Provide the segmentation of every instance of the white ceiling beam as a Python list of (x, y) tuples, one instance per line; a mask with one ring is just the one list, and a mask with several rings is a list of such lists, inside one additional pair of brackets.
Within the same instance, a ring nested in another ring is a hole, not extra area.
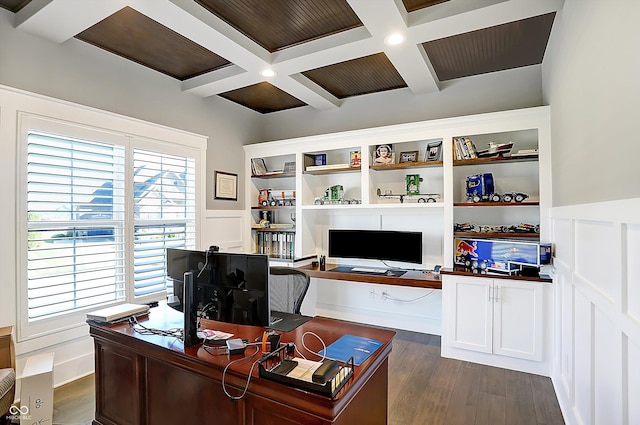
[(336, 109), (340, 106), (341, 101), (318, 85), (301, 74), (288, 75), (286, 78), (277, 78), (269, 79), (268, 82), (313, 107), (320, 110), (325, 110)]
[(401, 1), (385, 0), (347, 0), (351, 7), (358, 16), (377, 43), (380, 51), (384, 52), (412, 92), (418, 94), (438, 91), (438, 81), (425, 60), (424, 52), (414, 44), (406, 42), (395, 46), (389, 46), (384, 43), (385, 38), (394, 33), (402, 34), (406, 38), (408, 33), (407, 22), (407, 13)]
[(15, 17), (15, 27), (57, 43), (62, 43), (126, 6), (123, 2), (110, 0), (33, 0), (17, 13)]

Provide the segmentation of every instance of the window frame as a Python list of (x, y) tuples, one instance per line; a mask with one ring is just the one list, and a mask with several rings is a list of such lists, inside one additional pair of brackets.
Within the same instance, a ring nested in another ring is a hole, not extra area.
[[(111, 128), (105, 128), (98, 117), (97, 122), (80, 123), (22, 112), (18, 112), (18, 155), (17, 168), (18, 174), (17, 189), (17, 231), (16, 238), (17, 286), (16, 290), (17, 302), (17, 333), (18, 341), (22, 341), (85, 326), (85, 313), (97, 307), (92, 307), (32, 321), (28, 320), (27, 282), (27, 251), (28, 247), (27, 228), (27, 151), (29, 130), (60, 136), (116, 144), (125, 147), (125, 211), (124, 230), (125, 246), (125, 299), (119, 302), (145, 303), (166, 298), (165, 292), (158, 292), (138, 297), (134, 295), (133, 265), (134, 249), (132, 241), (134, 231), (133, 204), (133, 149), (141, 149), (171, 155), (193, 158), (195, 162), (195, 243), (199, 247), (201, 219), (205, 178), (202, 163), (206, 153), (206, 137), (121, 117), (110, 121)], [(114, 118), (111, 114), (98, 112), (98, 115), (109, 115)], [(104, 306), (120, 303), (114, 302)]]

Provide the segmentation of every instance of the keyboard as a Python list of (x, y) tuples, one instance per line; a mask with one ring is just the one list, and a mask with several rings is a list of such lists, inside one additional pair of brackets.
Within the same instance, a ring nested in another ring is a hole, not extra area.
[(370, 268), (358, 267), (354, 267), (350, 270), (353, 272), (361, 272), (370, 273), (381, 274), (385, 274), (387, 273), (387, 269), (378, 269)]

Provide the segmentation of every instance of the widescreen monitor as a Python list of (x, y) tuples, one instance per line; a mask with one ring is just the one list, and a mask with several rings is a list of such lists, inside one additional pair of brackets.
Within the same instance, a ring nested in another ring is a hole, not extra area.
[(387, 261), (396, 261), (422, 264), (422, 233), (413, 231), (366, 230), (329, 229), (328, 246), (328, 256), (335, 258), (369, 259)]

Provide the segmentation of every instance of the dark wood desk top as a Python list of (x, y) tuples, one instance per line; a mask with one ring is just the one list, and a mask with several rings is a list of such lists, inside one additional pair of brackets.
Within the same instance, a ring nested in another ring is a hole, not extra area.
[(441, 281), (439, 275), (427, 272), (412, 270), (408, 271), (400, 277), (382, 275), (336, 272), (330, 270), (339, 265), (335, 264), (327, 264), (324, 270), (320, 270), (318, 266), (310, 265), (299, 267), (308, 273), (311, 277), (329, 279), (393, 285), (428, 288), (441, 289), (442, 287)]
[[(316, 317), (290, 332), (282, 333), (281, 343), (293, 342), (306, 357), (312, 360), (320, 360), (314, 354), (323, 348), (321, 342), (314, 336), (306, 332), (312, 332), (322, 338), (327, 346), (346, 333), (383, 341), (383, 345), (359, 366), (355, 367), (354, 377), (334, 399), (312, 393), (258, 377), (258, 369), (257, 365), (251, 370), (254, 362), (260, 358), (259, 347), (247, 347), (245, 355), (228, 356), (225, 349), (205, 348), (200, 344), (185, 348), (181, 340), (168, 336), (139, 334), (127, 323), (112, 324), (108, 325), (90, 321), (90, 334), (98, 340), (120, 345), (125, 349), (134, 349), (138, 354), (193, 371), (220, 381), (224, 370), (231, 361), (249, 356), (246, 361), (236, 362), (229, 367), (225, 376), (225, 382), (233, 395), (239, 395), (239, 390), (245, 387), (248, 374), (252, 373), (249, 389), (250, 393), (305, 410), (326, 418), (337, 417), (380, 366), (387, 360), (392, 348), (392, 342), (395, 332), (384, 329), (321, 317)], [(147, 328), (164, 330), (183, 327), (183, 315), (162, 303), (157, 307), (152, 308), (148, 315), (138, 318), (139, 324)], [(203, 320), (202, 327), (232, 333), (235, 337), (254, 341), (263, 334), (264, 328), (239, 325)], [(303, 339), (305, 344), (311, 352), (305, 349), (302, 343)]]

